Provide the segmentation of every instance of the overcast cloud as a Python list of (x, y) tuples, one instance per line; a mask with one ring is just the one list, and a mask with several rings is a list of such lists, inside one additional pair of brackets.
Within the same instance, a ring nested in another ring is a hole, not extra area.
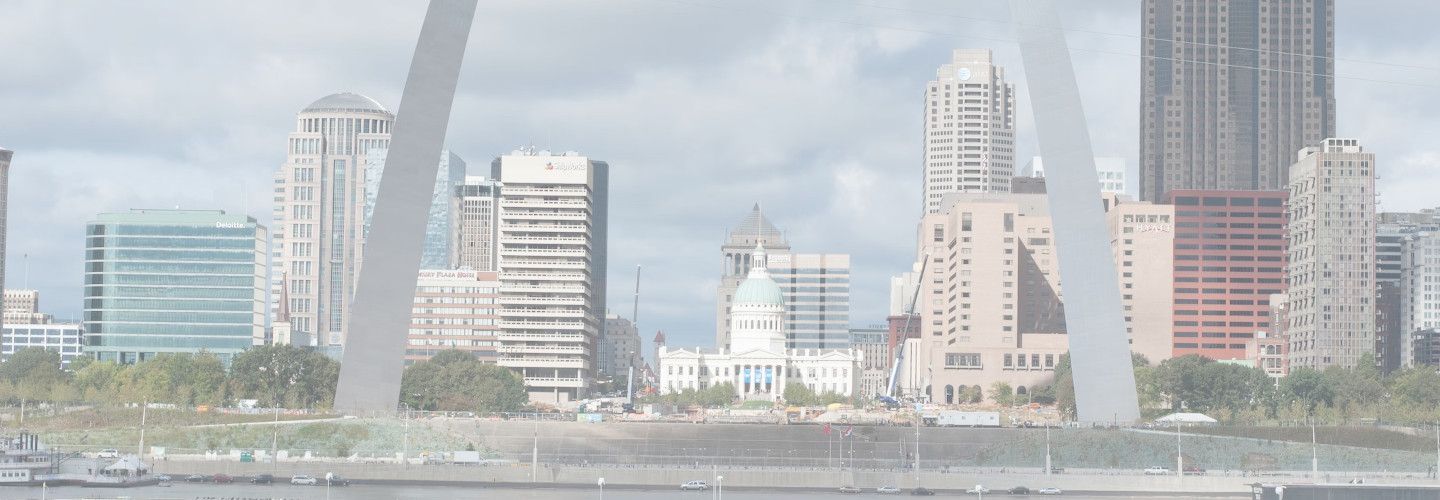
[[(1022, 71), (1002, 1), (770, 0), (538, 0), (506, 2), (486, 0), (478, 10), (446, 144), (484, 175), (490, 159), (522, 145), (579, 152), (611, 162), (610, 266), (612, 309), (627, 316), (635, 264), (646, 266), (640, 318), (644, 338), (663, 328), (674, 345), (713, 342), (713, 306), (722, 237), (758, 201), (798, 251), (852, 254), (852, 324), (882, 323), (887, 308), (888, 276), (909, 269), (920, 199), (922, 88), (955, 47), (991, 47), (1019, 90), (1018, 164), (1037, 151)], [(0, 1), (0, 144), (16, 151), (11, 171), (7, 287), (29, 286), (41, 290), (44, 310), (69, 319), (79, 317), (84, 223), (97, 213), (140, 207), (215, 208), (250, 214), (270, 226), (270, 178), (284, 159), (283, 144), (298, 111), (316, 98), (342, 90), (367, 94), (395, 110), (425, 6), (423, 1), (35, 1)], [(1440, 61), (1440, 37), (1429, 23), (1440, 16), (1440, 4), (1418, 1), (1339, 2), (1337, 30), (1339, 135), (1358, 138), (1379, 156), (1383, 210), (1413, 210), (1440, 205)], [(1096, 154), (1127, 157), (1133, 172), (1137, 155), (1139, 0), (1062, 2)]]

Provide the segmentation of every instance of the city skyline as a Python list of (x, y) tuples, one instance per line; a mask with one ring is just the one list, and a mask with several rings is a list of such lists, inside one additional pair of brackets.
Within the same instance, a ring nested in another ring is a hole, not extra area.
[[(620, 55), (553, 86), (533, 89), (523, 82), (556, 81), (566, 63), (526, 69), (496, 83), (494, 75), (515, 70), (514, 55), (474, 50), (463, 74), (448, 147), (464, 157), (485, 159), (530, 142), (557, 150), (575, 149), (614, 162), (611, 265), (622, 278), (635, 263), (671, 280), (647, 279), (641, 301), (641, 336), (663, 328), (674, 345), (707, 344), (713, 337), (714, 247), (747, 206), (757, 200), (805, 246), (853, 255), (853, 326), (879, 322), (885, 315), (888, 276), (910, 269), (914, 227), (915, 204), (879, 200), (919, 197), (916, 106), (921, 88), (954, 48), (991, 47), (1017, 89), (1017, 157), (1037, 154), (1019, 60), (1013, 43), (785, 18), (782, 11), (743, 29), (760, 33), (734, 48), (721, 43), (755, 13), (669, 5), (653, 13), (679, 26), (654, 30), (692, 29), (714, 16), (718, 27), (681, 46), (720, 62), (720, 81), (711, 83), (716, 68), (655, 54)], [(0, 124), (6, 146), (16, 151), (11, 174), (9, 277), (20, 277), (27, 262), (32, 268), (30, 286), (44, 291), (48, 311), (60, 317), (79, 317), (84, 222), (96, 213), (146, 207), (221, 209), (269, 221), (269, 178), (284, 159), (277, 145), (305, 103), (344, 89), (372, 96), (387, 106), (398, 106), (401, 70), (420, 14), (381, 4), (346, 12), (357, 23), (394, 16), (406, 28), (375, 33), (373, 61), (318, 59), (325, 50), (293, 53), (291, 37), (270, 45), (256, 38), (228, 72), (236, 81), (216, 86), (189, 65), (186, 49), (136, 39), (112, 47), (126, 70), (95, 64), (93, 82), (52, 89), (38, 87), (52, 68), (19, 58), (56, 56), (87, 41), (66, 36), (52, 42), (31, 32), (69, 21), (65, 7), (34, 3), (13, 13), (16, 27), (0, 37), (39, 41), (33, 53), (0, 55), (16, 71), (15, 86), (0, 91), (0, 103), (17, 118)], [(1345, 60), (1336, 63), (1339, 74), (1363, 78), (1337, 81), (1339, 137), (1356, 137), (1379, 157), (1381, 203), (1385, 211), (1411, 211), (1436, 205), (1422, 190), (1440, 175), (1410, 171), (1440, 163), (1440, 153), (1412, 137), (1431, 137), (1440, 124), (1415, 118), (1433, 97), (1434, 74)], [(1137, 165), (1138, 57), (1080, 51), (1074, 55), (1091, 121), (1117, 123), (1111, 130), (1096, 129), (1096, 155), (1123, 155)], [(1069, 35), (1076, 48), (1139, 53), (1139, 39), (1077, 32), (1136, 33), (1140, 17), (1127, 3), (1115, 2), (1077, 19)], [(1386, 44), (1395, 28), (1371, 23), (1361, 43), (1365, 17), (1379, 14), (1337, 7), (1337, 57), (1405, 63), (1407, 53)], [(570, 30), (634, 30), (640, 21), (572, 5), (555, 20), (557, 1), (541, 6), (499, 6), (518, 19), (546, 17)], [(858, 8), (876, 19), (874, 24), (959, 33), (919, 13)], [(43, 103), (72, 99), (63, 92), (82, 92), (111, 99), (73, 98), (92, 112), (82, 122)], [(196, 43), (202, 51), (257, 35), (210, 26), (218, 41)], [(622, 39), (619, 46), (541, 48), (585, 54), (612, 49), (618, 54), (637, 38)], [(300, 6), (291, 24), (335, 14), (328, 9)], [(508, 32), (485, 15), (475, 31), (491, 38)], [(1010, 25), (961, 21), (1006, 38)], [(577, 111), (619, 121), (619, 126), (596, 127), (594, 119), (576, 120)], [(740, 105), (676, 109), (675, 104), (716, 100)], [(247, 67), (279, 74), (264, 82), (236, 72)], [(918, 1), (915, 10), (972, 14)], [(264, 5), (237, 11), (238, 20), (275, 9)], [(172, 111), (146, 121), (138, 115), (163, 104)], [(623, 298), (631, 284), (616, 278), (610, 295)], [(599, 28), (577, 25), (586, 16), (612, 22)], [(679, 155), (696, 147), (714, 153), (708, 158)], [(597, 71), (605, 65), (622, 68), (620, 78)], [(139, 84), (116, 78), (120, 75), (161, 80)], [(1383, 81), (1422, 81), (1432, 88), (1392, 84)], [(686, 128), (698, 120), (721, 124), (711, 128)], [(829, 109), (835, 100), (855, 103), (850, 109)], [(1428, 31), (1412, 31), (1430, 37), (1413, 43), (1440, 44)], [(179, 18), (199, 15), (175, 3)], [(644, 199), (674, 210), (650, 211)], [(791, 2), (783, 8), (814, 7), (814, 2)], [(120, 36), (110, 27), (97, 30), (98, 36)], [(1398, 22), (1426, 17), (1417, 11)], [(1002, 20), (1000, 12), (974, 13)], [(820, 17), (844, 18), (833, 10)]]

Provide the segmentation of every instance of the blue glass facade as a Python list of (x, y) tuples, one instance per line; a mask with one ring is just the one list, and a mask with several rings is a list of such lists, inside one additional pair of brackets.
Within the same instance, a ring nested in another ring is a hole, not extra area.
[(226, 360), (264, 338), (264, 288), (266, 281), (265, 228), (249, 217), (228, 215), (221, 211), (173, 210), (134, 210), (123, 213), (106, 213), (87, 224), (84, 293), (85, 352), (101, 360), (132, 363), (148, 359), (159, 353), (211, 352)]

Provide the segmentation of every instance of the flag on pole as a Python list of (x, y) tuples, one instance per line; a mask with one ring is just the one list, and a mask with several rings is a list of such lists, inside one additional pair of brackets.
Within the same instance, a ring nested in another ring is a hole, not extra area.
[(852, 424), (851, 426), (847, 427), (847, 428), (841, 436), (846, 438), (850, 437), (854, 430), (854, 428)]
[(822, 428), (822, 433), (828, 436), (829, 435), (831, 434), (831, 425), (827, 422)]

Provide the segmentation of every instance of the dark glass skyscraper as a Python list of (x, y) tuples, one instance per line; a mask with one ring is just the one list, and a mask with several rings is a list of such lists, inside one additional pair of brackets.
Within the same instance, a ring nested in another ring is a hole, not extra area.
[(199, 210), (137, 210), (121, 213), (103, 213), (87, 224), (84, 302), (85, 351), (100, 359), (128, 363), (146, 360), (160, 353), (212, 352), (225, 360), (264, 339), (264, 303), (266, 230), (251, 217)]
[(1334, 6), (1332, 0), (1143, 0), (1140, 183), (1142, 199), (1159, 201), (1172, 189), (1270, 190), (1286, 188), (1289, 166), (1296, 162), (1298, 151), (1335, 135), (1334, 62)]

